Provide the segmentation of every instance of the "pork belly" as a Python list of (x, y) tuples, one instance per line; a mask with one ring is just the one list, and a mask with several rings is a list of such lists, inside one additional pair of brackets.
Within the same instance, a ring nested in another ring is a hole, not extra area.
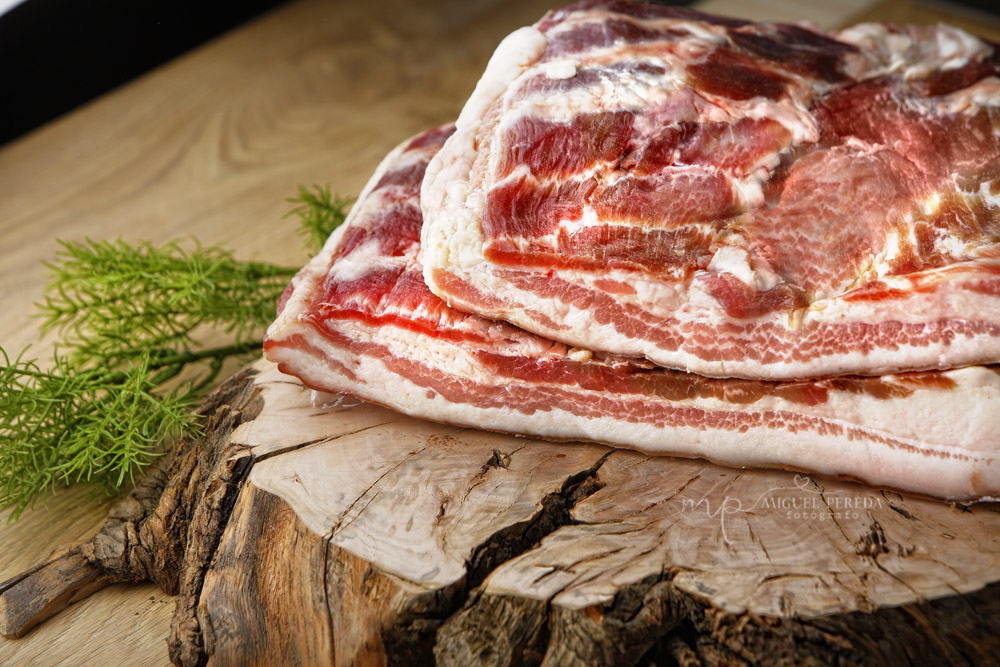
[(705, 15), (685, 8), (589, 0), (551, 12), (534, 25), (514, 32), (501, 43), (457, 122), (457, 130), (428, 167), (422, 195), (424, 278), (435, 295), (464, 310), (585, 349), (647, 358), (657, 364), (717, 377), (787, 379), (947, 368), (1000, 361), (1000, 59), (994, 46), (952, 27), (861, 25), (828, 35), (800, 25), (753, 23)]
[(343, 224), (289, 286), (265, 341), (265, 355), (313, 389), (356, 396), (422, 419), (551, 439), (595, 441), (651, 453), (699, 457), (736, 466), (759, 466), (801, 470), (955, 500), (974, 500), (1000, 495), (1000, 464), (997, 459), (1000, 429), (1000, 368), (991, 365), (936, 372), (911, 372), (875, 377), (848, 376), (802, 381), (778, 381), (710, 378), (656, 366), (646, 360), (596, 353), (529, 333), (514, 326), (457, 310), (429, 290), (423, 279), (420, 249), (422, 218), (418, 195), (424, 171), (453, 129), (445, 127), (423, 134), (395, 149), (380, 165)]

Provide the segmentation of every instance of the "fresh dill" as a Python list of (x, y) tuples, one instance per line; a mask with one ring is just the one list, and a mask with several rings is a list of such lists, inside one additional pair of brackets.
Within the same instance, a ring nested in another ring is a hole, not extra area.
[[(260, 353), (263, 330), (273, 318), (276, 301), (297, 269), (239, 260), (224, 248), (196, 246), (188, 251), (175, 242), (160, 246), (147, 243), (89, 241), (60, 243), (61, 248), (49, 266), (51, 277), (43, 302), (37, 304), (43, 331), (57, 330), (62, 337), (50, 364), (44, 367), (23, 353), (14, 359), (0, 347), (0, 508), (11, 509), (11, 520), (62, 484), (87, 483), (113, 494), (133, 479), (178, 437), (197, 437), (200, 428), (194, 410), (205, 391), (216, 382), (227, 358)], [(349, 200), (331, 194), (328, 186), (300, 189), (290, 214), (299, 218), (300, 231), (315, 248), (343, 221)], [(210, 348), (201, 344), (205, 331), (223, 331), (230, 342)]]
[(72, 350), (73, 360), (83, 363), (93, 359), (114, 365), (145, 355), (152, 356), (196, 344), (195, 333), (202, 326), (219, 326), (238, 342), (259, 338), (260, 329), (273, 319), (274, 306), (295, 270), (263, 263), (238, 261), (223, 248), (213, 247), (183, 251), (176, 242), (157, 247), (148, 243), (135, 245), (119, 240), (112, 242), (60, 242), (63, 247), (50, 267), (52, 278), (44, 302), (38, 305), (44, 319), (43, 332), (57, 327)]
[(297, 216), (300, 221), (299, 230), (304, 239), (307, 249), (314, 252), (319, 250), (330, 235), (344, 220), (352, 199), (331, 194), (329, 186), (314, 185), (312, 190), (300, 185), (298, 191), (298, 196), (285, 200), (296, 206), (284, 216)]

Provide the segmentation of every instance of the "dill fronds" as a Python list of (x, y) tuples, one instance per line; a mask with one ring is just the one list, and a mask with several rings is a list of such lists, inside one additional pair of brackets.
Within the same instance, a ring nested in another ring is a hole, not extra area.
[(273, 318), (275, 304), (296, 270), (257, 262), (242, 262), (220, 247), (198, 247), (187, 253), (176, 242), (157, 247), (149, 243), (131, 244), (124, 241), (98, 242), (90, 241), (83, 243), (62, 241), (54, 263), (50, 264), (51, 277), (45, 301), (38, 305), (45, 332), (58, 327), (72, 351), (71, 359), (83, 363), (91, 359), (114, 365), (142, 355), (155, 355), (161, 351), (183, 349), (196, 343), (194, 332), (201, 326), (216, 326), (233, 335), (236, 343), (259, 338), (261, 329)]
[[(203, 394), (218, 378), (226, 358), (260, 353), (263, 330), (273, 318), (277, 301), (297, 269), (237, 260), (225, 248), (197, 246), (189, 251), (174, 243), (158, 246), (152, 244), (88, 240), (84, 242), (59, 241), (62, 247), (49, 267), (51, 277), (43, 303), (37, 304), (43, 331), (57, 330), (63, 336), (50, 365), (45, 368), (22, 353), (14, 359), (0, 346), (0, 509), (12, 508), (11, 521), (60, 484), (87, 483), (114, 494), (168, 448), (177, 437), (196, 437), (200, 428), (194, 409)], [(329, 187), (314, 187), (315, 193), (301, 187), (290, 215), (300, 218), (300, 232), (314, 246), (321, 243), (344, 219), (349, 200), (330, 193)], [(205, 329), (221, 330), (230, 337), (230, 344), (205, 349), (198, 343)]]
[(97, 369), (79, 370), (65, 358), (57, 355), (50, 370), (43, 372), (34, 361), (19, 358), (12, 361), (1, 348), (2, 364), (0, 368), (0, 499), (5, 507), (12, 507), (15, 519), (40, 496), (53, 489), (57, 483), (95, 483), (108, 492), (114, 491), (157, 456), (160, 443), (181, 435), (192, 436), (197, 432), (190, 393), (158, 392), (148, 358), (142, 358), (133, 367), (120, 371)]
[(354, 199), (331, 193), (329, 186), (314, 185), (311, 190), (301, 185), (298, 188), (298, 196), (286, 199), (287, 203), (297, 205), (284, 216), (297, 216), (300, 220), (299, 234), (303, 236), (306, 247), (312, 252), (318, 251), (330, 235), (345, 219), (350, 205)]

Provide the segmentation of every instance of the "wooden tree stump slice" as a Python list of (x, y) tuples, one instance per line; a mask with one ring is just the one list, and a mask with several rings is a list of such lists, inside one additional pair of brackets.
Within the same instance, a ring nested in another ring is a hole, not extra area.
[(261, 361), (224, 384), (202, 408), (209, 434), (202, 443), (183, 442), (133, 494), (118, 504), (94, 541), (62, 549), (40, 566), (0, 585), (0, 632), (17, 636), (61, 608), (111, 582), (152, 580), (179, 597), (168, 643), (171, 659), (180, 664), (270, 664), (276, 656), (297, 664), (584, 665), (853, 664), (997, 664), (1000, 654), (1000, 509), (995, 503), (964, 507), (780, 471), (742, 470), (579, 443), (554, 443), (417, 421), (376, 406), (346, 402), (328, 409), (313, 407), (310, 390)]

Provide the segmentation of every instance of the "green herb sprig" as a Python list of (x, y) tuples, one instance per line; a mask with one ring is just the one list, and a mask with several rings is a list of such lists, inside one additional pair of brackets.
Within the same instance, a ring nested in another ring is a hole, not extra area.
[(297, 196), (286, 200), (287, 202), (296, 205), (283, 217), (296, 216), (300, 222), (299, 231), (309, 251), (318, 251), (332, 232), (346, 218), (346, 211), (354, 199), (331, 193), (329, 186), (314, 185), (312, 191), (300, 184)]
[[(62, 484), (85, 483), (109, 493), (117, 493), (179, 437), (197, 437), (200, 427), (193, 410), (206, 390), (217, 380), (226, 358), (260, 353), (263, 329), (273, 318), (276, 301), (297, 269), (240, 260), (221, 247), (200, 247), (185, 251), (178, 242), (159, 246), (115, 241), (64, 242), (50, 267), (51, 279), (43, 302), (38, 305), (44, 331), (57, 330), (62, 338), (47, 368), (22, 353), (13, 359), (0, 347), (0, 508), (12, 508), (11, 520)], [(331, 195), (328, 187), (300, 188), (291, 213), (300, 219), (300, 231), (315, 248), (344, 220), (349, 200)], [(203, 332), (221, 329), (231, 340), (227, 344), (210, 348), (200, 345)]]
[(195, 334), (202, 326), (217, 326), (233, 336), (237, 343), (259, 338), (259, 329), (273, 318), (275, 302), (296, 270), (264, 263), (239, 261), (223, 248), (213, 247), (184, 251), (176, 242), (157, 247), (149, 243), (135, 245), (119, 240), (111, 242), (60, 242), (63, 247), (50, 267), (52, 279), (43, 303), (38, 305), (44, 320), (42, 331), (59, 328), (72, 352), (72, 360), (84, 363), (93, 358), (114, 366), (148, 354), (155, 360), (158, 355), (197, 344)]

